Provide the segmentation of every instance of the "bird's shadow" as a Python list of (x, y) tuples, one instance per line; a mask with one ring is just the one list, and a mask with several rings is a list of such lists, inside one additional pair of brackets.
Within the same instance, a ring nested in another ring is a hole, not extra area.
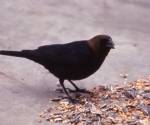
[[(28, 84), (24, 81), (23, 80), (19, 80), (14, 77), (2, 72), (0, 72), (0, 75), (6, 77), (3, 79), (8, 79), (10, 83), (8, 86), (9, 90), (13, 95), (14, 93), (14, 96), (18, 96), (24, 98), (26, 98), (28, 100), (35, 100), (33, 101), (41, 103), (45, 102), (49, 102), (47, 101), (51, 100), (55, 99), (54, 100), (58, 98), (62, 99), (67, 98), (67, 97), (62, 88), (60, 87), (62, 86), (58, 86), (54, 84), (53, 83), (53, 88), (51, 85), (49, 86), (46, 84), (45, 83), (43, 87), (43, 83), (38, 83), (38, 85), (30, 83), (32, 84)], [(89, 98), (88, 94), (84, 94), (79, 92), (69, 92), (69, 93), (74, 99), (78, 99), (78, 97), (82, 95), (86, 98)]]
[(3, 84), (3, 86), (9, 90), (7, 91), (9, 91), (13, 94), (17, 96), (20, 96), (24, 98), (24, 97), (27, 98), (42, 100), (47, 100), (49, 99), (58, 97), (62, 95), (66, 95), (63, 93), (59, 93), (55, 91), (57, 89), (57, 85), (56, 87), (54, 83), (53, 86), (53, 87), (47, 85), (43, 85), (43, 83), (38, 83), (38, 85), (34, 84), (30, 83), (32, 84), (27, 83), (24, 81), (14, 77), (6, 73), (2, 72), (0, 72), (0, 77), (1, 75), (2, 79), (6, 80), (8, 84)]

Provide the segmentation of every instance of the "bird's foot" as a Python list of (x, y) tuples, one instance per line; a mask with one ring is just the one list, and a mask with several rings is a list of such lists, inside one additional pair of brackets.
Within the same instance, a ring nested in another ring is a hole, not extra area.
[(85, 89), (78, 89), (75, 91), (79, 92), (84, 93), (90, 93), (90, 91)]
[(71, 98), (68, 98), (70, 103), (76, 104), (79, 103), (79, 100)]
[(78, 92), (83, 93), (89, 93), (91, 92), (85, 89), (77, 89), (73, 90), (69, 88), (67, 88), (68, 91), (72, 93)]
[(59, 93), (64, 93), (63, 89), (61, 88), (57, 88), (55, 91)]

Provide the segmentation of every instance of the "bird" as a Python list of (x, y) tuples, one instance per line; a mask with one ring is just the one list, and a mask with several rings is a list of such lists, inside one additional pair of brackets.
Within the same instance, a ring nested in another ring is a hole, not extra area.
[(84, 89), (80, 89), (73, 81), (78, 80), (80, 80), (88, 77), (94, 73), (100, 68), (111, 49), (114, 49), (115, 47), (114, 43), (112, 39), (109, 35), (102, 34), (100, 35), (96, 35), (87, 40), (80, 40), (62, 44), (54, 44), (41, 46), (35, 49), (31, 50), (11, 51), (4, 50), (0, 50), (0, 55), (12, 56), (25, 58), (33, 61), (43, 66), (51, 73), (59, 79), (59, 82), (64, 91), (68, 98), (68, 99), (72, 100), (72, 98), (67, 90), (67, 89), (64, 84), (64, 81), (67, 80), (74, 86), (76, 93), (77, 91), (81, 92), (85, 92), (85, 90)]

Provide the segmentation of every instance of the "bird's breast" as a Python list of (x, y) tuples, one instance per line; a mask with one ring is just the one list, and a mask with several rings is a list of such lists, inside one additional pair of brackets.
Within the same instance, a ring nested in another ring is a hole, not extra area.
[(50, 72), (54, 74), (56, 77), (64, 79), (76, 80), (80, 80), (85, 78), (91, 75), (95, 72), (97, 71), (101, 64), (100, 62), (96, 61), (94, 62), (93, 60), (92, 62), (90, 61), (88, 62), (85, 63), (85, 64), (70, 66), (59, 66), (51, 68)]

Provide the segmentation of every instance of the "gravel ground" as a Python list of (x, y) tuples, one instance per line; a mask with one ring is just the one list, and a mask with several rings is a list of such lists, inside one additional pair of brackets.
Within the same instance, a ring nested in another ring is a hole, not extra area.
[[(87, 39), (96, 34), (110, 34), (116, 43), (116, 49), (111, 52), (100, 70), (90, 77), (81, 81), (77, 81), (78, 85), (82, 87), (89, 88), (102, 84), (118, 84), (123, 82), (123, 80), (120, 76), (120, 74), (128, 74), (128, 80), (131, 81), (140, 78), (142, 78), (150, 73), (150, 50), (149, 48), (150, 44), (149, 40), (150, 26), (149, 24), (150, 20), (150, 2), (146, 0), (102, 0), (76, 0), (72, 1), (68, 0), (45, 0), (0, 0), (0, 49), (12, 50), (33, 49), (41, 45), (57, 43), (66, 43), (74, 40)], [(0, 56), (0, 99), (1, 97), (0, 106), (0, 120), (2, 125), (38, 125), (37, 119), (37, 115), (48, 103), (49, 98), (56, 97), (60, 94), (55, 94), (57, 79), (50, 74), (41, 66), (31, 61), (24, 59), (10, 57)], [(48, 123), (39, 123), (45, 125)]]

